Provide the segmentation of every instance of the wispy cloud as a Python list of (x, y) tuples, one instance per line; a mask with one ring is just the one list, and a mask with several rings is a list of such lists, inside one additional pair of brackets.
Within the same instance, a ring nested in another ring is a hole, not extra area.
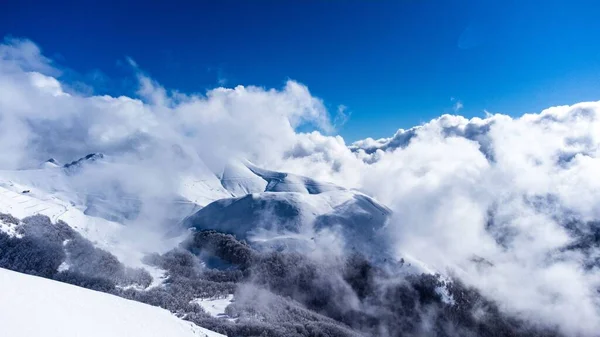
[(337, 108), (337, 112), (333, 120), (333, 124), (335, 128), (340, 128), (344, 126), (347, 122), (349, 119), (351, 115), (351, 113), (345, 105), (339, 105)]
[(225, 75), (223, 70), (220, 67), (217, 72), (217, 82), (219, 86), (225, 86), (228, 82), (228, 80)]
[(464, 106), (462, 102), (454, 97), (452, 97), (450, 98), (451, 102), (454, 102), (453, 109), (454, 112), (456, 113), (460, 111)]
[(453, 108), (454, 112), (459, 112), (464, 106), (462, 102), (458, 101), (454, 104)]

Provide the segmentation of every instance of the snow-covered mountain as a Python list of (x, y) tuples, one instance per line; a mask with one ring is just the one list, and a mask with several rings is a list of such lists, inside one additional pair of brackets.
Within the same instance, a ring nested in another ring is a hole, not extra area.
[[(201, 176), (180, 176), (179, 185), (171, 198), (150, 200), (161, 204), (167, 214), (168, 223), (175, 228), (164, 228), (165, 233), (177, 232), (176, 224), (185, 219), (185, 225), (199, 229), (213, 229), (234, 234), (264, 248), (275, 248), (292, 247), (305, 249), (314, 249), (315, 242), (326, 234), (331, 236), (342, 235), (348, 249), (358, 249), (369, 255), (373, 254), (373, 247), (384, 248), (379, 232), (385, 225), (392, 211), (365, 194), (297, 175), (263, 169), (245, 161), (231, 161), (220, 173), (207, 174), (207, 169), (203, 167)], [(149, 198), (126, 191), (126, 187), (116, 184), (109, 189), (102, 185), (96, 190), (80, 191), (77, 180), (85, 176), (87, 170), (119, 170), (124, 165), (113, 161), (101, 154), (93, 153), (61, 167), (52, 162), (43, 169), (0, 171), (0, 212), (14, 215), (21, 218), (36, 214), (48, 215), (53, 221), (62, 220), (72, 225), (87, 238), (124, 259), (131, 260), (118, 252), (133, 249), (122, 237), (128, 223), (134, 222)], [(376, 241), (381, 244), (372, 245)]]
[(187, 226), (202, 230), (211, 229), (233, 234), (239, 238), (247, 240), (256, 247), (278, 250), (291, 249), (305, 252), (315, 250), (319, 244), (338, 245), (338, 249), (349, 251), (356, 250), (368, 256), (383, 258), (386, 252), (386, 239), (381, 233), (391, 213), (389, 209), (368, 196), (357, 191), (348, 190), (330, 183), (323, 183), (306, 177), (263, 169), (249, 163), (239, 161), (230, 163), (225, 169), (221, 178), (224, 187), (236, 197), (220, 199), (206, 206), (185, 220)]
[[(1, 290), (0, 322), (16, 336), (41, 335), (36, 326), (56, 327), (62, 336), (74, 335), (87, 328), (100, 336), (195, 335), (219, 336), (215, 331), (237, 336), (297, 336), (324, 335), (349, 337), (380, 334), (379, 327), (395, 332), (406, 331), (418, 332), (425, 328), (442, 331), (440, 335), (447, 336), (447, 327), (456, 325), (470, 334), (488, 335), (507, 330), (511, 336), (557, 336), (556, 332), (533, 328), (513, 316), (507, 316), (478, 292), (435, 272), (414, 257), (396, 257), (385, 229), (392, 214), (390, 209), (364, 193), (297, 175), (260, 168), (246, 161), (231, 161), (220, 172), (213, 172), (203, 165), (180, 176), (168, 177), (175, 187), (160, 195), (128, 182), (136, 168), (104, 155), (93, 154), (62, 167), (53, 160), (36, 169), (0, 171), (0, 224), (0, 266), (73, 284), (165, 308), (195, 325), (184, 322), (162, 310), (93, 291), (0, 269)], [(35, 312), (31, 327), (19, 329), (27, 312)], [(435, 326), (421, 326), (425, 315), (434, 322)], [(483, 312), (478, 319), (471, 315), (475, 310)], [(110, 320), (110, 327), (95, 327)], [(102, 177), (98, 182), (86, 180), (91, 177)], [(44, 305), (32, 309), (37, 300)], [(122, 171), (128, 179), (119, 179)]]
[(346, 251), (357, 250), (368, 256), (382, 256), (386, 249), (386, 242), (382, 232), (390, 213), (388, 209), (367, 196), (359, 193), (345, 190), (337, 190), (316, 194), (310, 194), (295, 192), (271, 192), (255, 193), (240, 197), (217, 200), (197, 212), (186, 220), (187, 224), (198, 229), (211, 229), (233, 234), (239, 238), (245, 239), (255, 246), (273, 250), (290, 249), (307, 252), (313, 250), (320, 244), (333, 245), (339, 238), (338, 248)]

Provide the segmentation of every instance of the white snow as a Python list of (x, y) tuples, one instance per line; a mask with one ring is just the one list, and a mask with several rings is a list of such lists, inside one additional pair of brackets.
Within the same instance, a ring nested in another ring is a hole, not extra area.
[(247, 161), (243, 163), (251, 172), (268, 182), (268, 183), (264, 191), (279, 192), (295, 192), (307, 194), (317, 194), (330, 191), (343, 190), (345, 189), (331, 183), (322, 182), (306, 177), (283, 172), (272, 171), (260, 168)]
[(49, 161), (43, 162), (40, 166), (41, 169), (52, 169), (60, 167), (55, 163), (50, 161)]
[(221, 179), (222, 184), (233, 196), (238, 197), (253, 193), (259, 193), (265, 191), (268, 182), (264, 179), (250, 170), (245, 164), (239, 161), (230, 161), (224, 170)]
[[(122, 262), (127, 263), (134, 260), (129, 252), (129, 248), (122, 244), (120, 239), (123, 226), (118, 223), (95, 217), (87, 216), (79, 209), (49, 193), (44, 192), (28, 186), (14, 183), (7, 185), (2, 185), (2, 179), (0, 176), (0, 212), (22, 219), (28, 216), (39, 214), (48, 216), (52, 222), (63, 220), (75, 230), (99, 247), (107, 250), (116, 255)], [(30, 190), (30, 193), (23, 193), (18, 191)]]
[(70, 266), (69, 265), (66, 261), (64, 261), (59, 265), (58, 270), (58, 272), (61, 272), (69, 270)]
[(181, 178), (181, 182), (179, 188), (179, 193), (181, 197), (200, 206), (204, 206), (216, 200), (223, 198), (231, 197), (231, 195), (221, 184), (218, 178), (213, 175), (209, 177), (204, 175), (196, 176), (189, 175)]
[(2, 336), (18, 337), (132, 337), (198, 337), (202, 336), (211, 337), (225, 336), (179, 319), (166, 310), (141, 303), (55, 281), (18, 273), (0, 268), (0, 328)]
[(3, 222), (1, 219), (0, 222), (0, 231), (1, 231), (7, 234), (12, 237), (17, 236), (16, 229), (16, 225), (11, 223)]
[(193, 301), (199, 305), (209, 314), (214, 317), (225, 318), (231, 319), (225, 312), (226, 307), (233, 302), (234, 296), (229, 294), (227, 297), (221, 298), (200, 298)]
[(165, 279), (167, 278), (166, 271), (154, 266), (146, 265), (142, 266), (151, 276), (153, 280), (146, 290), (156, 287), (162, 284)]

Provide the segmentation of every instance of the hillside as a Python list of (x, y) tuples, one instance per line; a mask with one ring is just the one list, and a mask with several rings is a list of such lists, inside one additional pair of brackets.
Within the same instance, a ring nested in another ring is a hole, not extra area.
[(224, 336), (182, 320), (165, 310), (115, 296), (90, 290), (34, 276), (27, 275), (0, 268), (0, 298), (2, 299), (0, 307), (0, 324), (3, 336), (18, 337), (42, 336), (47, 337), (77, 337), (81, 336), (92, 337), (166, 337), (215, 337)]

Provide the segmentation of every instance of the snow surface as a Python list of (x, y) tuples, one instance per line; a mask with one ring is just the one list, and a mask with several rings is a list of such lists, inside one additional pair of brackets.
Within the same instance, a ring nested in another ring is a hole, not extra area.
[(256, 166), (248, 161), (230, 161), (223, 171), (221, 179), (222, 184), (234, 197), (238, 197), (253, 193), (270, 192), (295, 192), (305, 194), (318, 194), (324, 192), (344, 189), (334, 184), (321, 182), (313, 179), (288, 173), (268, 170)]
[(163, 309), (145, 304), (47, 279), (18, 273), (0, 268), (0, 328), (2, 336), (18, 337), (30, 337), (34, 336), (45, 337), (147, 337), (198, 337), (202, 336), (213, 337), (225, 336), (179, 319)]
[(247, 165), (240, 161), (231, 161), (225, 168), (221, 177), (221, 184), (235, 197), (239, 197), (253, 193), (259, 193), (265, 191), (268, 181), (259, 176), (249, 169)]
[(256, 166), (249, 162), (244, 162), (245, 166), (251, 171), (262, 178), (268, 183), (264, 191), (279, 192), (296, 192), (310, 194), (317, 194), (330, 191), (343, 190), (345, 189), (333, 184), (324, 182), (320, 182), (310, 178), (283, 172), (279, 172), (263, 169)]
[(3, 221), (0, 218), (0, 231), (1, 231), (12, 237), (17, 236), (18, 236), (18, 233), (16, 231), (16, 227), (18, 226), (12, 223)]
[(226, 318), (232, 320), (225, 312), (226, 307), (230, 305), (233, 301), (234, 297), (233, 295), (229, 295), (224, 298), (200, 298), (193, 301), (193, 303), (196, 303), (202, 307), (207, 313), (214, 317), (222, 318)]

